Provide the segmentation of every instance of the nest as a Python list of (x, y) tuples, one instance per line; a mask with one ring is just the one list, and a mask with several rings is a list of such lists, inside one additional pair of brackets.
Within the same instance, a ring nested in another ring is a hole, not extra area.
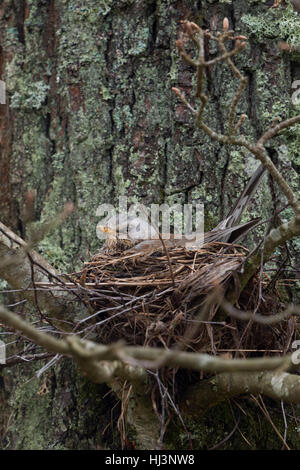
[[(287, 338), (286, 327), (253, 324), (245, 335), (245, 322), (230, 319), (216, 315), (220, 310), (220, 292), (224, 293), (234, 278), (233, 273), (240, 268), (248, 251), (242, 246), (217, 242), (204, 244), (201, 249), (193, 250), (177, 247), (169, 248), (167, 252), (162, 249), (151, 253), (133, 254), (127, 251), (101, 251), (85, 263), (81, 271), (73, 275), (73, 280), (84, 289), (84, 300), (90, 311), (89, 321), (93, 318), (93, 330), (97, 329), (99, 341), (107, 345), (121, 339), (128, 344), (182, 349), (220, 354), (229, 353), (230, 357), (277, 353), (284, 351)], [(254, 309), (257, 304), (261, 279), (254, 276), (239, 301), (239, 308), (247, 310)], [(278, 313), (282, 308), (280, 297), (274, 291), (265, 295), (260, 307), (260, 314)], [(266, 279), (263, 282), (263, 288), (270, 282)]]
[[(87, 337), (91, 331), (101, 344), (110, 344), (121, 340), (129, 344), (199, 352), (231, 358), (271, 355), (288, 352), (296, 324), (292, 318), (273, 325), (269, 325), (230, 318), (221, 309), (222, 296), (231, 288), (235, 288), (235, 273), (243, 264), (249, 252), (242, 246), (217, 242), (204, 244), (201, 249), (190, 250), (180, 247), (161, 248), (149, 253), (134, 253), (127, 247), (116, 246), (114, 250), (101, 251), (85, 263), (81, 271), (72, 275), (71, 289), (76, 291), (89, 310), (89, 316), (78, 325), (76, 331)], [(155, 373), (148, 369), (148, 391), (154, 410), (161, 422), (161, 429), (165, 430), (164, 416), (181, 415), (177, 405), (186, 387), (199, 382), (199, 373), (181, 368), (164, 367)], [(277, 314), (284, 309), (275, 284), (265, 273), (262, 278), (259, 274), (251, 278), (239, 299), (239, 307), (243, 310), (253, 310), (259, 305), (259, 315)], [(122, 419), (128, 402), (122, 404), (119, 426), (124, 443), (126, 436)], [(212, 373), (200, 373), (201, 380), (209, 377)], [(124, 382), (124, 396), (129, 396), (125, 389), (130, 385)], [(188, 440), (190, 436), (181, 418)]]

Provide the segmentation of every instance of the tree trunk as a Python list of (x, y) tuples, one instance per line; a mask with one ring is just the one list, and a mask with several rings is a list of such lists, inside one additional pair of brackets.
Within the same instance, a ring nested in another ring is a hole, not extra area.
[[(245, 125), (248, 134), (258, 137), (278, 115), (281, 120), (292, 113), (290, 90), (299, 69), (296, 57), (280, 52), (277, 46), (278, 40), (286, 40), (288, 35), (280, 25), (284, 10), (270, 10), (270, 2), (255, 4), (246, 0), (227, 2), (180, 0), (89, 0), (82, 2), (71, 0), (1, 0), (0, 5), (0, 72), (7, 88), (7, 104), (0, 106), (1, 149), (0, 164), (0, 219), (25, 238), (27, 230), (22, 221), (22, 203), (26, 190), (36, 190), (36, 218), (42, 220), (57, 213), (66, 201), (74, 201), (77, 209), (65, 224), (42, 240), (39, 252), (63, 272), (71, 272), (101, 246), (96, 234), (97, 208), (103, 202), (118, 204), (118, 196), (127, 195), (130, 203), (138, 200), (144, 204), (201, 202), (205, 203), (206, 229), (210, 229), (223, 217), (257, 165), (253, 157), (235, 149), (219, 146), (194, 128), (192, 118), (172, 93), (171, 86), (177, 86), (189, 94), (192, 87), (193, 70), (179, 59), (175, 46), (180, 20), (188, 19), (211, 29), (221, 29), (224, 15), (237, 32), (250, 38), (249, 46), (235, 61), (249, 80), (238, 112), (247, 114), (249, 118)], [(80, 377), (68, 360), (62, 360), (38, 379), (33, 375), (42, 364), (17, 366), (10, 371), (3, 369), (0, 384), (1, 417), (0, 423), (1, 449), (95, 449), (120, 447), (116, 424), (120, 411), (106, 387), (92, 384)], [(282, 443), (269, 422), (258, 423), (256, 404), (244, 399), (239, 430), (219, 448), (248, 449), (243, 433), (255, 449), (281, 448)], [(227, 403), (206, 414), (201, 421), (187, 423), (195, 450), (212, 447), (234, 428), (236, 417)], [(209, 103), (206, 110), (207, 121), (214, 129), (221, 130), (236, 83), (227, 68), (219, 66), (207, 71)], [(269, 149), (271, 157), (294, 188), (299, 184), (299, 132), (293, 130), (273, 142)], [(270, 178), (268, 184), (262, 185), (249, 210), (252, 216), (270, 217), (284, 203)], [(189, 449), (189, 440), (179, 422), (171, 428), (166, 437), (166, 448)], [(284, 423), (278, 406), (270, 401), (273, 412), (272, 418), (283, 434)], [(288, 440), (291, 447), (300, 449), (296, 431), (291, 423)], [(290, 13), (290, 29), (300, 19)], [(138, 440), (129, 432), (129, 442)], [(216, 50), (206, 51), (213, 57)], [(291, 243), (291, 254), (297, 247)]]

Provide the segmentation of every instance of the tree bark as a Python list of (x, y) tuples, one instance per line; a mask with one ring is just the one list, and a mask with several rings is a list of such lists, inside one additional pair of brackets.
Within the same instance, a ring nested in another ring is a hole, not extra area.
[[(227, 213), (232, 203), (257, 165), (253, 157), (211, 142), (209, 138), (196, 130), (189, 114), (171, 92), (172, 86), (178, 86), (188, 95), (192, 88), (192, 71), (177, 55), (175, 44), (180, 20), (188, 19), (212, 29), (221, 28), (224, 15), (237, 32), (250, 36), (250, 46), (236, 61), (249, 80), (239, 111), (250, 116), (245, 128), (247, 133), (257, 139), (276, 117), (285, 118), (293, 111), (290, 94), (291, 85), (299, 70), (297, 59), (279, 51), (276, 43), (287, 38), (273, 18), (281, 18), (283, 10), (270, 11), (267, 3), (254, 4), (246, 0), (227, 2), (183, 0), (89, 0), (85, 2), (58, 0), (2, 0), (0, 4), (0, 73), (7, 86), (7, 105), (0, 105), (1, 152), (0, 159), (0, 220), (25, 238), (27, 230), (22, 220), (22, 206), (25, 192), (30, 188), (36, 191), (36, 218), (43, 220), (57, 213), (69, 199), (75, 203), (76, 211), (63, 225), (45, 238), (40, 245), (40, 253), (61, 271), (70, 272), (101, 245), (96, 236), (97, 207), (102, 203), (118, 204), (119, 195), (127, 195), (130, 203), (138, 199), (143, 204), (205, 202), (205, 229), (210, 230)], [(28, 381), (41, 365), (21, 365), (13, 369), (13, 375), (3, 369), (0, 383), (0, 403), (5, 412), (0, 421), (1, 449), (95, 449), (120, 446), (116, 431), (109, 429), (111, 407), (115, 429), (119, 411), (105, 387), (91, 384), (76, 373), (68, 360), (62, 360), (38, 379)], [(206, 110), (206, 119), (211, 127), (221, 130), (233, 90), (233, 79), (227, 68), (219, 66), (207, 73), (210, 102)], [(194, 449), (211, 447), (233, 428), (234, 424), (228, 405), (222, 405), (199, 421), (189, 423)], [(294, 189), (299, 185), (298, 133), (292, 130), (269, 144), (269, 154)], [(262, 186), (249, 209), (251, 216), (269, 217), (283, 204), (279, 190), (270, 179)], [(274, 433), (268, 423), (264, 425), (261, 435), (257, 432), (256, 409), (246, 402), (248, 420), (242, 418), (240, 429), (250, 436), (254, 448), (281, 448), (282, 443), (268, 435)], [(171, 448), (190, 448), (185, 432), (178, 426), (179, 431), (169, 430), (167, 446)], [(248, 448), (241, 436), (237, 434), (220, 448)], [(299, 449), (296, 431), (289, 431), (288, 440)], [(275, 425), (283, 428), (273, 402)], [(297, 249), (296, 242), (289, 247), (293, 256)], [(290, 16), (290, 26), (299, 20)], [(136, 441), (136, 436), (129, 434), (129, 440)], [(208, 51), (213, 56), (216, 51)]]

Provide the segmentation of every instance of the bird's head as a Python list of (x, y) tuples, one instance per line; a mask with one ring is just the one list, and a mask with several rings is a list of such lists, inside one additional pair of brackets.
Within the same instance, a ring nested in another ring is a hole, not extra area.
[(120, 215), (114, 216), (107, 220), (103, 223), (99, 223), (96, 227), (98, 238), (105, 239), (105, 246), (111, 248), (118, 245), (119, 241), (126, 245), (132, 245), (143, 240), (154, 238), (158, 238), (155, 230), (149, 222), (145, 218), (136, 216), (124, 215)]

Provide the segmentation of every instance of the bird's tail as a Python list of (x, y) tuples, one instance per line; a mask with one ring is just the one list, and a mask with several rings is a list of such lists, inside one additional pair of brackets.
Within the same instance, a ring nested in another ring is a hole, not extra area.
[[(260, 165), (249, 180), (244, 189), (226, 218), (221, 221), (213, 230), (212, 232), (219, 231), (220, 235), (219, 241), (231, 243), (235, 242), (243, 236), (254, 226), (258, 223), (260, 219), (254, 219), (245, 224), (239, 225), (242, 215), (248, 204), (251, 198), (255, 192), (266, 170), (265, 166)], [(224, 229), (223, 235), (220, 234)], [(227, 229), (233, 229), (228, 231)]]

